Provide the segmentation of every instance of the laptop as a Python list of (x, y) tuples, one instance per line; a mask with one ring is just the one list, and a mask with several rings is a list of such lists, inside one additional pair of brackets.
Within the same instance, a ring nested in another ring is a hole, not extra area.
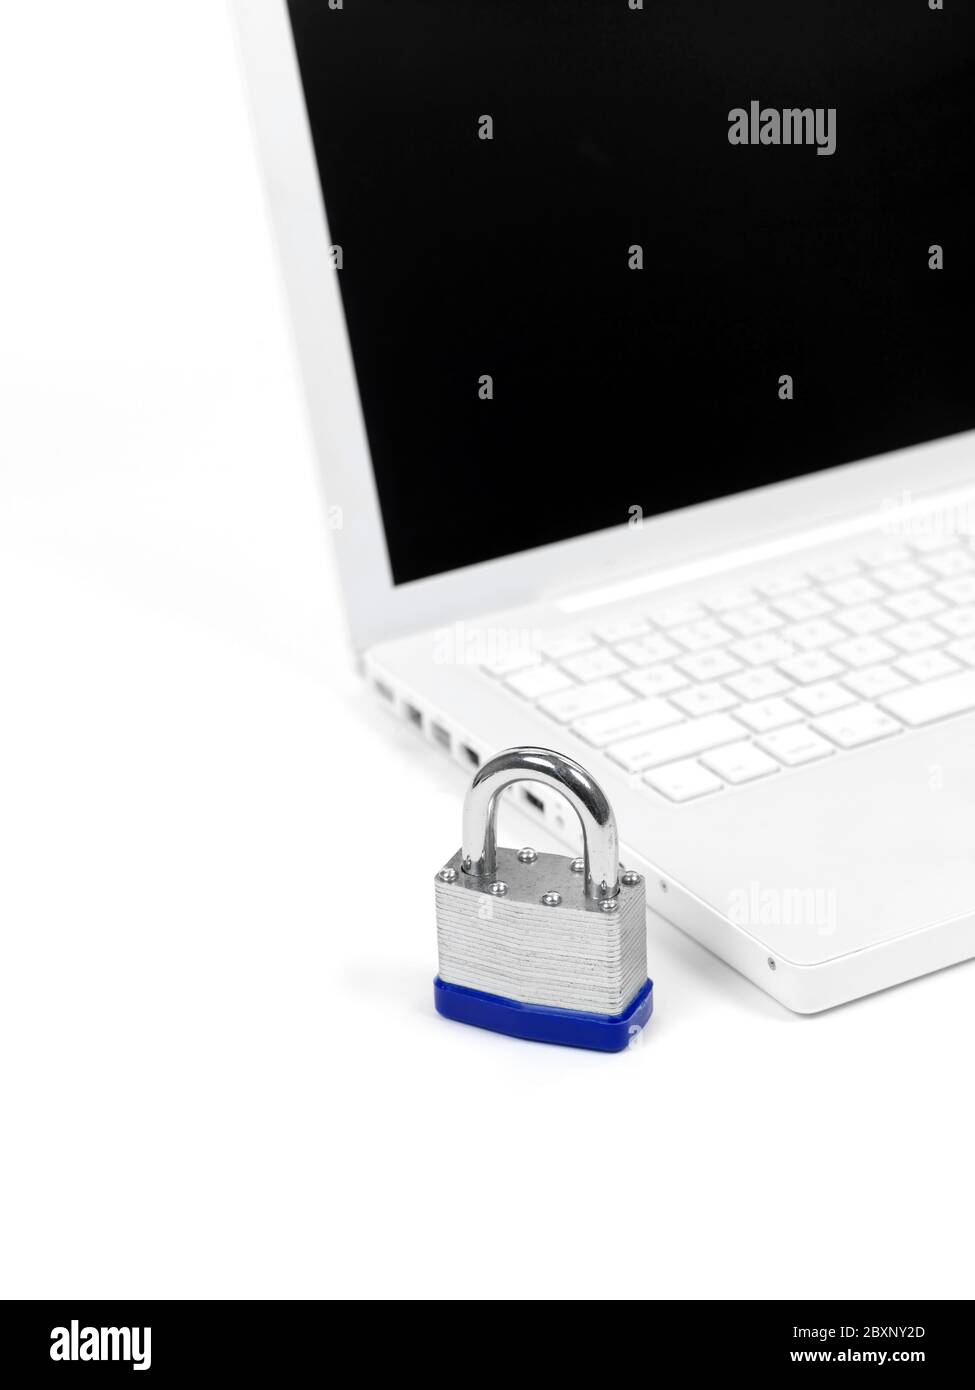
[[(975, 13), (890, 0), (883, 7), (770, 0), (529, 4), (500, 0), (239, 0), (234, 6), (356, 656), (374, 697), (439, 755), (472, 771), (507, 745), (545, 745), (575, 757), (599, 780), (617, 811), (627, 865), (646, 874), (648, 905), (793, 1011), (813, 1013), (975, 956), (975, 379), (972, 330), (975, 191), (965, 133), (975, 118)], [(527, 783), (514, 796), (568, 846), (578, 844), (578, 826), (556, 794)]]

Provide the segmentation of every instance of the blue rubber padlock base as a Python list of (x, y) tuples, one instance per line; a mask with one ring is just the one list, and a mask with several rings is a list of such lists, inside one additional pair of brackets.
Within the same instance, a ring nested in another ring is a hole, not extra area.
[(523, 1039), (606, 1052), (617, 1052), (626, 1049), (650, 1019), (653, 1009), (653, 982), (649, 978), (621, 1015), (609, 1016), (548, 1006), (529, 1004), (442, 981), (438, 976), (434, 982), (435, 1007), (442, 1016), (460, 1022)]

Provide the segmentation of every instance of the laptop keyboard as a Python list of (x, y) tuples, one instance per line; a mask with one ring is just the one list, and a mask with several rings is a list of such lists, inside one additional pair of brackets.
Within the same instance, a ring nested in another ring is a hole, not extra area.
[(483, 665), (485, 673), (541, 712), (562, 734), (561, 746), (598, 751), (671, 802), (683, 802), (816, 762), (975, 709), (975, 551), (969, 539), (949, 535), (876, 542), (855, 551), (742, 585), (720, 587), (685, 602), (652, 597), (579, 626), (552, 633)]

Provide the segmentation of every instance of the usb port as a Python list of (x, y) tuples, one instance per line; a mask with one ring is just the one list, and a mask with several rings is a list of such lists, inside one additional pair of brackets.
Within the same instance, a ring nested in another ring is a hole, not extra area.
[(449, 732), (441, 726), (432, 723), (430, 727), (435, 741), (445, 748), (449, 750), (451, 745), (451, 740)]
[(404, 703), (403, 707), (407, 718), (418, 727), (422, 727), (422, 715), (420, 710), (416, 707), (408, 703)]
[(461, 748), (461, 752), (470, 764), (476, 768), (480, 765), (480, 760), (476, 751), (468, 745), (462, 743)]
[(524, 800), (536, 810), (540, 814), (544, 814), (545, 810), (544, 802), (537, 796), (528, 790), (524, 790), (523, 793)]

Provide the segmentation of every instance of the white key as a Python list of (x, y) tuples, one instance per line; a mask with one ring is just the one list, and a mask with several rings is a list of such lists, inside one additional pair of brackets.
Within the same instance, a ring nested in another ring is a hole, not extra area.
[(739, 784), (778, 772), (779, 766), (774, 760), (750, 743), (743, 742), (709, 752), (702, 756), (702, 761), (727, 782), (734, 784)]
[(937, 596), (927, 589), (921, 589), (888, 596), (884, 604), (902, 619), (913, 620), (924, 618), (943, 610), (945, 605)]
[(629, 705), (619, 706), (604, 712), (592, 715), (577, 722), (573, 727), (573, 731), (593, 746), (601, 748), (618, 741), (656, 730), (681, 720), (682, 716), (668, 701), (652, 697)]
[(856, 635), (866, 635), (877, 632), (894, 624), (896, 617), (885, 608), (871, 603), (835, 612), (834, 617), (835, 621)]
[(797, 623), (820, 617), (832, 611), (833, 605), (824, 595), (814, 590), (807, 590), (776, 600), (771, 606), (788, 619)]
[(931, 575), (916, 563), (908, 561), (873, 570), (873, 578), (887, 588), (896, 592), (916, 588), (930, 582)]
[(819, 681), (830, 679), (841, 673), (843, 667), (829, 655), (821, 651), (813, 651), (800, 653), (787, 659), (778, 662), (780, 669), (793, 680), (802, 684), (812, 684)]
[(709, 651), (695, 653), (681, 657), (675, 662), (676, 666), (694, 680), (701, 681), (715, 680), (741, 671), (741, 664), (723, 649), (713, 649)]
[(676, 802), (682, 802), (723, 789), (722, 782), (698, 763), (693, 761), (683, 761), (659, 768), (646, 774), (644, 780), (656, 790)]
[(949, 644), (947, 649), (949, 653), (967, 665), (975, 665), (975, 637), (967, 637)]
[(775, 598), (794, 593), (808, 587), (808, 580), (800, 573), (791, 573), (774, 576), (757, 584), (756, 588), (767, 598)]
[(961, 575), (942, 581), (934, 585), (936, 591), (952, 604), (958, 605), (975, 603), (975, 575)]
[(838, 644), (832, 648), (833, 655), (850, 667), (860, 668), (891, 660), (896, 654), (895, 650), (885, 642), (874, 636), (861, 636)]
[(791, 700), (809, 715), (822, 715), (827, 714), (856, 702), (856, 698), (853, 693), (834, 681), (825, 681), (793, 692)]
[(607, 649), (596, 649), (590, 652), (567, 658), (562, 663), (563, 669), (578, 680), (584, 682), (600, 680), (615, 676), (628, 669), (625, 663)]
[(938, 644), (944, 640), (943, 633), (929, 623), (923, 621), (901, 625), (885, 631), (885, 640), (893, 644), (902, 651), (907, 652), (918, 651)]
[(661, 696), (687, 685), (687, 678), (672, 666), (664, 664), (629, 673), (622, 677), (623, 683), (640, 696)]
[(975, 571), (975, 559), (970, 552), (959, 547), (945, 550), (940, 553), (927, 556), (925, 562), (927, 566), (941, 576), (946, 578)]
[(729, 630), (712, 618), (697, 622), (678, 626), (669, 630), (669, 636), (688, 651), (698, 651), (721, 644), (733, 635)]
[(728, 678), (725, 683), (744, 700), (761, 700), (792, 690), (792, 683), (771, 666), (743, 671), (739, 674)]
[(953, 609), (938, 615), (935, 620), (942, 628), (956, 636), (967, 636), (975, 633), (975, 606)]
[(727, 626), (740, 636), (751, 637), (774, 630), (782, 625), (784, 619), (767, 606), (754, 604), (754, 606), (726, 613), (723, 620)]
[(757, 733), (763, 733), (801, 721), (803, 716), (799, 710), (788, 701), (778, 697), (773, 697), (768, 699), (749, 703), (740, 706), (736, 711), (736, 716)]
[(965, 671), (960, 674), (927, 684), (912, 687), (884, 698), (881, 702), (884, 708), (909, 725), (915, 727), (975, 709), (975, 671)]
[[(849, 749), (890, 736), (900, 731), (901, 725), (882, 710), (868, 704), (859, 704), (815, 721), (815, 729), (842, 748)], [(885, 698), (884, 705), (903, 697), (895, 694)]]
[(825, 585), (829, 584), (856, 574), (859, 568), (857, 562), (850, 557), (830, 557), (807, 566), (807, 571), (813, 579)]
[(620, 644), (614, 649), (617, 655), (635, 667), (643, 667), (667, 661), (679, 653), (679, 648), (660, 634), (650, 634)]
[(654, 608), (650, 615), (651, 619), (660, 626), (665, 628), (697, 621), (706, 617), (705, 611), (699, 604), (691, 602), (679, 602)]
[(599, 712), (617, 705), (632, 701), (632, 694), (616, 680), (605, 680), (587, 685), (576, 686), (571, 689), (544, 697), (539, 702), (539, 708), (560, 723), (572, 723), (587, 715)]
[(943, 652), (927, 650), (917, 652), (902, 658), (895, 663), (897, 669), (912, 680), (922, 682), (942, 678), (956, 673), (961, 669), (958, 664)]
[(904, 687), (908, 682), (906, 678), (890, 666), (881, 665), (843, 675), (842, 680), (845, 685), (864, 699), (873, 699)]
[(809, 728), (800, 725), (764, 735), (759, 741), (762, 747), (786, 766), (798, 766), (829, 755), (833, 752), (833, 746)]
[(720, 591), (709, 596), (706, 600), (706, 605), (714, 613), (724, 613), (730, 610), (744, 607), (756, 602), (756, 595), (753, 589), (743, 587), (736, 587)]
[(545, 664), (528, 668), (507, 678), (506, 685), (524, 698), (534, 700), (546, 695), (572, 687), (575, 682), (556, 666)]
[(802, 650), (811, 650), (844, 640), (846, 635), (835, 623), (824, 619), (817, 619), (787, 627), (781, 633), (782, 638), (792, 642)]
[(735, 656), (749, 665), (764, 666), (794, 654), (795, 649), (792, 645), (774, 634), (763, 634), (733, 644), (731, 650)]
[(642, 617), (632, 616), (608, 621), (601, 625), (597, 625), (594, 630), (597, 636), (603, 641), (612, 645), (650, 632), (650, 624)]
[(596, 646), (595, 638), (585, 633), (579, 633), (568, 632), (552, 634), (542, 640), (541, 649), (544, 656), (552, 661), (561, 661), (567, 657), (591, 650)]
[(628, 740), (609, 748), (609, 755), (627, 771), (634, 772), (696, 755), (715, 747), (741, 740), (745, 731), (742, 725), (726, 714), (715, 714), (701, 719), (685, 722), (667, 729)]
[(878, 586), (861, 574), (826, 586), (825, 591), (836, 604), (846, 607), (870, 603), (881, 597), (883, 592)]
[(737, 697), (719, 683), (709, 683), (691, 687), (675, 693), (672, 697), (674, 703), (682, 709), (687, 715), (695, 717), (715, 713), (729, 708), (738, 703)]
[(541, 655), (527, 643), (515, 643), (509, 650), (504, 650), (492, 659), (481, 663), (481, 668), (490, 675), (500, 678), (534, 665), (541, 664)]

